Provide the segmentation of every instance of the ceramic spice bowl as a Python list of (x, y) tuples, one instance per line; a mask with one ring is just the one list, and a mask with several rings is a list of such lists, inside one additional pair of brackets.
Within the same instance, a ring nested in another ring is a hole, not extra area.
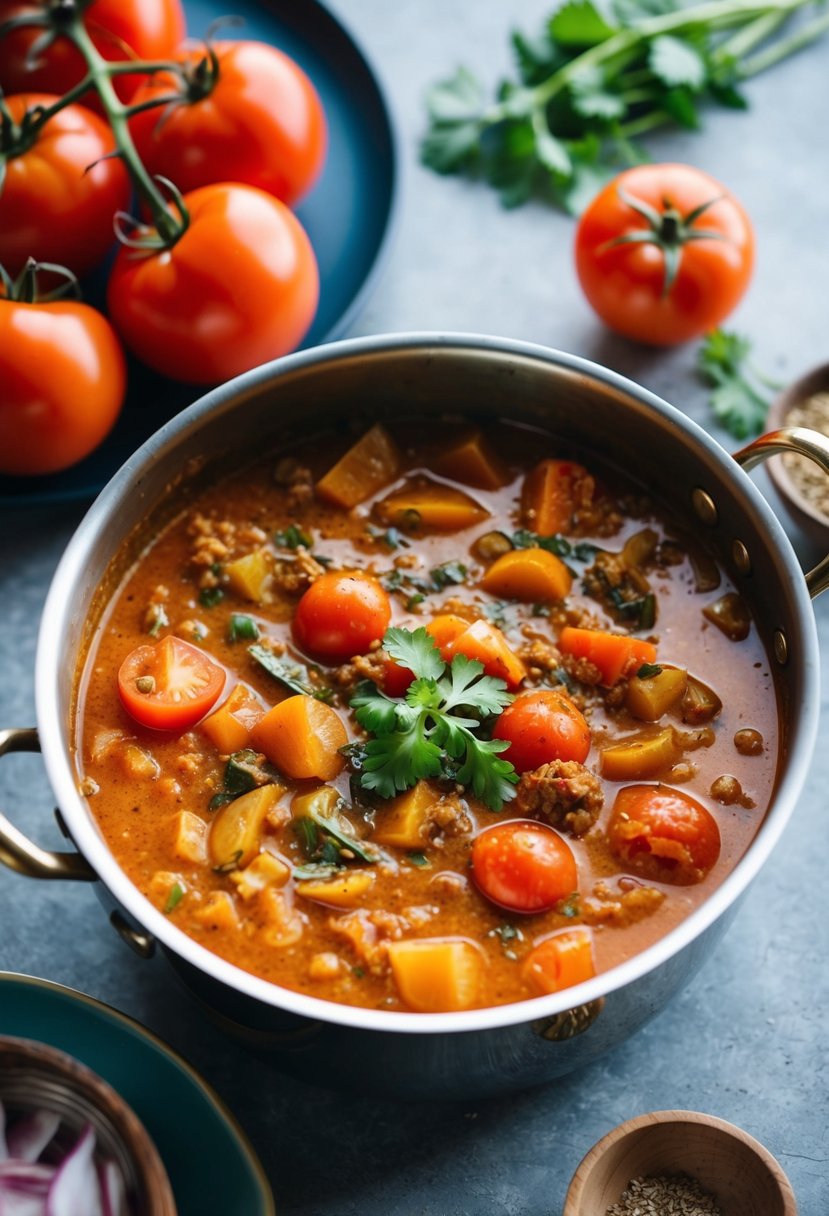
[[(72, 1156), (91, 1125), (99, 1178), (107, 1167), (116, 1171), (119, 1179), (112, 1192), (124, 1197), (117, 1207), (128, 1216), (176, 1216), (176, 1205), (165, 1168), (146, 1129), (127, 1103), (97, 1074), (71, 1056), (42, 1042), (0, 1035), (0, 1100), (6, 1125), (4, 1143), (7, 1139), (11, 1157), (55, 1163)], [(57, 1128), (45, 1136), (42, 1149), (12, 1152), (18, 1127), (17, 1141), (30, 1143), (31, 1118), (37, 1112), (40, 1117), (59, 1116)], [(27, 1123), (26, 1133), (18, 1130)]]
[[(709, 1211), (712, 1200), (719, 1216), (797, 1216), (797, 1206), (791, 1186), (778, 1162), (765, 1147), (735, 1125), (703, 1113), (674, 1110), (647, 1113), (631, 1119), (612, 1130), (589, 1151), (576, 1170), (567, 1193), (563, 1216), (603, 1216), (619, 1201), (632, 1179), (646, 1177), (666, 1178), (683, 1174), (696, 1181), (710, 1199), (695, 1210)], [(694, 1204), (670, 1206), (669, 1210), (695, 1215)], [(642, 1212), (662, 1212), (665, 1208), (643, 1206)]]
[[(825, 546), (829, 541), (829, 475), (812, 462), (801, 456), (786, 455), (773, 457), (766, 467), (789, 515), (815, 543)], [(825, 436), (829, 444), (829, 362), (806, 373), (781, 392), (771, 405), (767, 421), (769, 431), (792, 426), (806, 426)]]

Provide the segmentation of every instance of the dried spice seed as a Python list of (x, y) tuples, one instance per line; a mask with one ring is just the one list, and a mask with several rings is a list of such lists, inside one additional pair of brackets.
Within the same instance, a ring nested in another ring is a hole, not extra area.
[(685, 1174), (673, 1175), (653, 1175), (634, 1178), (628, 1185), (618, 1201), (606, 1210), (605, 1216), (724, 1216), (714, 1197), (701, 1186), (698, 1181)]
[[(785, 468), (793, 484), (805, 500), (817, 511), (829, 519), (829, 479), (819, 466), (804, 456), (788, 454), (783, 457)], [(807, 427), (829, 436), (829, 392), (821, 392), (813, 395), (787, 412), (786, 425)]]

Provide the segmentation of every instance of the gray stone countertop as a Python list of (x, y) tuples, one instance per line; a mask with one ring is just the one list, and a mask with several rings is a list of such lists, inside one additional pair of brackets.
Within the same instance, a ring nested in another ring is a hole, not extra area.
[[(585, 1151), (615, 1124), (642, 1111), (675, 1107), (710, 1112), (736, 1123), (771, 1148), (793, 1182), (802, 1216), (829, 1213), (829, 1088), (827, 1080), (826, 1011), (829, 1006), (829, 844), (826, 827), (829, 725), (824, 691), (821, 739), (792, 822), (721, 943), (692, 982), (647, 1026), (599, 1062), (548, 1087), (483, 1102), (445, 1105), (380, 1102), (314, 1089), (270, 1071), (203, 1021), (163, 963), (143, 965), (112, 934), (91, 888), (34, 882), (0, 871), (0, 968), (43, 976), (81, 989), (139, 1018), (183, 1052), (225, 1098), (249, 1134), (271, 1179), (280, 1216), (559, 1216), (569, 1179)], [(384, 0), (339, 0), (333, 5), (377, 65), (400, 124), (404, 165), (402, 210), (397, 238), (383, 277), (353, 331), (464, 330), (522, 338), (584, 355), (634, 378), (703, 423), (729, 448), (736, 444), (713, 425), (694, 368), (694, 345), (659, 351), (635, 347), (603, 331), (582, 298), (572, 265), (573, 220), (538, 203), (507, 213), (486, 186), (433, 176), (416, 162), (426, 84), (464, 61), (492, 82), (507, 68), (509, 27), (532, 30), (547, 8), (536, 0), (516, 0), (511, 6), (463, 0), (389, 4)], [(752, 336), (761, 366), (784, 381), (829, 358), (829, 140), (826, 135), (829, 41), (825, 40), (748, 85), (749, 112), (708, 111), (702, 130), (654, 136), (647, 145), (653, 158), (696, 164), (731, 186), (757, 225), (758, 261), (753, 286), (729, 325)], [(0, 725), (32, 725), (35, 636), (49, 579), (84, 509), (74, 505), (5, 512), (0, 519), (3, 627), (0, 631)], [(59, 846), (50, 791), (38, 756), (14, 756), (0, 765), (0, 807), (44, 845)], [(824, 654), (829, 653), (829, 594), (814, 605)], [(804, 566), (820, 556), (802, 535), (789, 531)]]

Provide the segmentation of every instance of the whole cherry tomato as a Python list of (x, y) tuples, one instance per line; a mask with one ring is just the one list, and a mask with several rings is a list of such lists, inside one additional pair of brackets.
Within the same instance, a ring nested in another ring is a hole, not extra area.
[(91, 307), (76, 301), (30, 303), (0, 297), (0, 472), (15, 475), (46, 474), (69, 467), (93, 450), (111, 429), (121, 408), (126, 388), (125, 360), (118, 340), (108, 321)]
[(714, 865), (720, 853), (720, 834), (716, 821), (707, 809), (685, 792), (667, 786), (642, 784), (623, 787), (616, 796), (607, 828), (607, 836), (611, 849), (627, 867), (652, 879), (685, 885), (701, 881)]
[(359, 571), (331, 571), (317, 578), (299, 600), (293, 620), (293, 632), (298, 645), (314, 657), (332, 662), (343, 662), (370, 649), (372, 642), (379, 641), (385, 633), (391, 618), (391, 608), (388, 595), (376, 578)]
[(115, 146), (111, 131), (99, 117), (83, 106), (71, 104), (58, 111), (37, 132), (32, 143), (27, 129), (37, 107), (47, 108), (59, 99), (51, 94), (22, 94), (5, 98), (9, 118), (0, 120), (5, 137), (5, 176), (0, 193), (0, 262), (11, 276), (18, 274), (31, 256), (40, 262), (56, 262), (81, 276), (96, 267), (114, 241), (113, 218), (116, 211), (127, 206), (131, 195), (126, 169), (118, 159), (107, 159)]
[(572, 851), (566, 841), (550, 827), (534, 820), (511, 820), (485, 829), (475, 838), (472, 848), (472, 873), (476, 885), (488, 899), (511, 912), (532, 914), (547, 911), (577, 890), (578, 880), (577, 866)]
[[(170, 59), (185, 35), (185, 18), (180, 0), (92, 0), (83, 5), (83, 22), (94, 44), (105, 59), (115, 61), (137, 58), (149, 60)], [(0, 38), (0, 86), (6, 94), (33, 91), (63, 94), (83, 79), (86, 69), (82, 56), (65, 36), (59, 35), (30, 61), (31, 48), (44, 32), (43, 23), (35, 26), (17, 27)], [(59, 6), (32, 0), (0, 0), (0, 23), (26, 15), (42, 18), (45, 12)], [(137, 74), (119, 74), (114, 82), (121, 100), (128, 101), (145, 78)], [(98, 107), (97, 101), (90, 92), (84, 99)]]
[(201, 649), (173, 635), (168, 635), (159, 642), (140, 645), (126, 656), (118, 672), (118, 692), (125, 709), (137, 722), (148, 728), (171, 731), (184, 731), (204, 717), (216, 702), (225, 684), (226, 672)]
[(590, 732), (586, 720), (572, 700), (564, 693), (554, 689), (544, 689), (520, 694), (501, 714), (496, 723), (493, 733), (495, 738), (508, 740), (510, 745), (500, 757), (511, 762), (518, 772), (530, 771), (555, 760), (583, 762), (589, 752), (591, 741)]
[[(208, 49), (193, 47), (180, 52), (178, 58), (188, 67), (189, 95), (176, 102), (137, 114), (129, 124), (141, 158), (150, 172), (173, 180), (185, 192), (215, 181), (238, 181), (261, 188), (290, 206), (312, 186), (321, 171), (327, 143), (326, 121), (319, 97), (307, 75), (292, 59), (274, 47), (254, 41), (212, 43)], [(132, 100), (135, 105), (174, 94), (181, 84), (173, 73), (161, 72), (148, 79)]]
[[(190, 224), (171, 248), (162, 250), (120, 249), (108, 285), (108, 311), (119, 333), (138, 358), (163, 375), (194, 383), (217, 383), (295, 349), (313, 320), (319, 293), (318, 267), (310, 242), (298, 220), (280, 201), (255, 188), (233, 183), (205, 186), (184, 196)], [(152, 229), (140, 228), (137, 234), (146, 236)]]
[(716, 327), (736, 306), (748, 286), (754, 263), (754, 234), (749, 218), (740, 203), (716, 180), (696, 168), (680, 164), (643, 164), (623, 172), (601, 191), (582, 215), (576, 230), (575, 255), (578, 278), (589, 302), (607, 326), (630, 338), (657, 346), (688, 341)]

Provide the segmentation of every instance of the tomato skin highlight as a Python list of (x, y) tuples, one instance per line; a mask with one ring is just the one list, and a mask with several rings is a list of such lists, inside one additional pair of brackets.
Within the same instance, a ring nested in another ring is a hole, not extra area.
[[(754, 265), (754, 235), (750, 219), (741, 204), (716, 180), (700, 170), (681, 164), (643, 164), (621, 173), (600, 192), (584, 212), (577, 226), (575, 241), (575, 267), (584, 293), (594, 310), (610, 328), (627, 337), (650, 345), (670, 345), (688, 341), (714, 328), (732, 312), (748, 287)], [(639, 242), (615, 244), (618, 238), (648, 230), (648, 221), (619, 195), (619, 189), (662, 213), (667, 204), (683, 216), (710, 202), (693, 224), (691, 230), (716, 232), (719, 238), (690, 240), (681, 247), (679, 271), (672, 285), (665, 291), (665, 254), (655, 244)]]
[(17, 302), (0, 297), (0, 473), (25, 476), (52, 473), (71, 466), (97, 447), (116, 422), (126, 390), (126, 366), (120, 343), (106, 318), (87, 305), (73, 300), (39, 304)]
[(510, 745), (500, 756), (512, 763), (518, 772), (530, 771), (554, 760), (583, 762), (589, 753), (591, 742), (590, 731), (586, 721), (577, 707), (565, 693), (552, 689), (544, 689), (520, 694), (499, 716), (492, 737), (509, 741)]
[[(61, 264), (81, 277), (100, 263), (114, 242), (113, 221), (115, 212), (128, 206), (131, 192), (125, 167), (118, 159), (106, 159), (115, 147), (113, 135), (103, 120), (83, 106), (70, 104), (53, 116), (42, 129), (34, 144), (21, 154), (7, 157), (6, 174), (0, 194), (0, 262), (12, 277), (16, 276), (31, 256), (38, 261)], [(53, 94), (31, 94), (10, 96), (4, 99), (15, 124), (35, 106), (47, 107), (59, 99)]]
[(391, 605), (387, 594), (376, 578), (358, 571), (330, 571), (315, 580), (298, 602), (293, 621), (293, 633), (298, 645), (309, 654), (317, 658), (334, 662), (344, 662), (356, 655), (365, 654), (373, 643), (382, 639), (391, 620)]
[[(308, 76), (291, 58), (274, 47), (256, 41), (216, 42), (210, 44), (219, 61), (219, 79), (208, 95), (196, 101), (145, 111), (131, 119), (130, 128), (147, 171), (172, 179), (183, 193), (215, 181), (235, 181), (258, 187), (291, 206), (312, 187), (322, 169), (327, 145), (327, 129), (322, 103)], [(176, 89), (177, 79), (170, 73), (159, 73), (145, 81), (132, 101), (137, 105), (156, 97), (167, 96)], [(204, 57), (204, 46), (183, 49), (176, 57), (181, 62), (196, 63)]]
[(631, 870), (656, 880), (682, 885), (698, 883), (708, 874), (720, 855), (720, 834), (716, 821), (707, 809), (685, 792), (668, 786), (639, 784), (623, 787), (617, 794), (607, 826), (607, 837), (613, 852)]
[[(128, 654), (119, 668), (117, 680), (119, 696), (127, 713), (142, 726), (152, 729), (175, 732), (183, 731), (194, 725), (209, 712), (220, 696), (226, 680), (226, 671), (199, 648), (173, 635), (168, 635), (159, 642), (140, 645)], [(151, 682), (146, 691), (141, 691), (138, 682), (144, 680)]]
[(136, 256), (135, 249), (120, 249), (108, 283), (108, 309), (117, 330), (137, 357), (160, 374), (195, 384), (218, 383), (295, 349), (313, 321), (319, 294), (318, 266), (309, 239), (296, 217), (278, 200), (260, 190), (235, 183), (207, 185), (184, 196), (191, 224), (172, 248)]
[(472, 873), (476, 886), (487, 899), (511, 912), (529, 914), (547, 911), (578, 889), (578, 873), (574, 856), (567, 842), (550, 827), (534, 820), (512, 820), (484, 829), (475, 839), (472, 846)]

